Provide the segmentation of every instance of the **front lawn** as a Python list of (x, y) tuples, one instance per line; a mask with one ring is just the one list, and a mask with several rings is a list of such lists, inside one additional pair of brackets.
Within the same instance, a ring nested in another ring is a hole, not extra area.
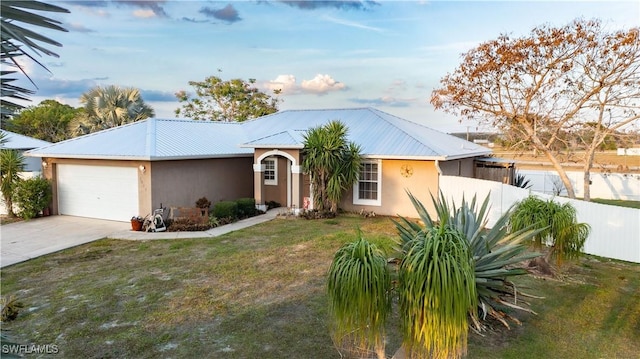
[[(396, 230), (386, 217), (362, 218), (353, 214), (325, 220), (279, 219), (217, 238), (138, 242), (134, 241), (102, 240), (2, 269), (2, 295), (14, 294), (26, 305), (15, 321), (3, 324), (2, 328), (17, 342), (37, 345), (56, 344), (61, 352), (58, 357), (107, 358), (180, 358), (203, 357), (230, 358), (340, 358), (329, 337), (326, 322), (325, 274), (335, 251), (345, 242), (355, 239), (357, 226), (361, 228), (365, 237), (389, 249)], [(526, 291), (547, 297), (532, 303), (539, 316), (523, 316), (523, 325), (506, 332), (500, 329), (486, 333), (484, 337), (471, 335), (469, 358), (520, 358), (563, 357), (572, 358), (631, 357), (640, 350), (640, 265), (585, 258), (580, 264), (567, 269), (559, 279), (529, 278), (519, 280), (519, 284), (530, 286)], [(393, 323), (387, 347), (389, 358), (400, 343)]]

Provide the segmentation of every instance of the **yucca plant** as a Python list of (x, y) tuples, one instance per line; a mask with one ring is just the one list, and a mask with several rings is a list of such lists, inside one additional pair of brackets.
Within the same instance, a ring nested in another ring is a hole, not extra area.
[(543, 200), (532, 195), (517, 204), (510, 221), (511, 230), (516, 231), (532, 227), (540, 230), (534, 238), (535, 245), (540, 248), (544, 245), (550, 246), (546, 259), (555, 258), (557, 264), (561, 265), (564, 260), (577, 258), (581, 255), (586, 240), (590, 232), (590, 226), (585, 223), (578, 223), (575, 208), (569, 203), (559, 204), (552, 200)]
[(351, 352), (370, 353), (373, 349), (379, 358), (385, 358), (384, 337), (385, 333), (384, 328), (385, 322), (391, 311), (391, 279), (386, 257), (382, 251), (362, 237), (362, 233), (358, 230), (358, 239), (341, 247), (335, 255), (329, 270), (327, 288), (328, 292), (331, 335), (334, 342), (339, 349), (347, 350)]
[(463, 198), (459, 207), (453, 200), (449, 206), (441, 191), (438, 199), (431, 197), (438, 218), (432, 218), (422, 203), (410, 193), (408, 193), (421, 221), (423, 226), (408, 219), (401, 217), (396, 226), (400, 234), (400, 243), (403, 253), (407, 252), (408, 244), (423, 231), (440, 226), (447, 226), (456, 229), (464, 235), (472, 252), (478, 307), (481, 317), (470, 316), (477, 330), (485, 328), (481, 321), (490, 317), (498, 320), (509, 328), (508, 320), (520, 323), (517, 319), (501, 309), (507, 307), (533, 313), (519, 298), (530, 296), (518, 290), (509, 278), (529, 273), (520, 263), (539, 256), (540, 254), (527, 251), (529, 242), (540, 231), (527, 228), (510, 233), (507, 226), (513, 209), (505, 212), (490, 229), (486, 228), (489, 210), (489, 196), (485, 197), (483, 204), (478, 203), (475, 195), (469, 203)]
[(416, 358), (459, 358), (466, 354), (468, 333), (468, 314), (475, 316), (477, 297), (472, 255), (468, 243), (460, 231), (443, 224), (420, 231), (410, 240), (405, 243), (406, 253), (399, 265), (399, 283), (398, 288), (403, 345), (409, 357)]
[(513, 183), (513, 185), (520, 188), (527, 189), (531, 188), (533, 185), (531, 184), (529, 179), (527, 179), (524, 175), (517, 173), (514, 178)]

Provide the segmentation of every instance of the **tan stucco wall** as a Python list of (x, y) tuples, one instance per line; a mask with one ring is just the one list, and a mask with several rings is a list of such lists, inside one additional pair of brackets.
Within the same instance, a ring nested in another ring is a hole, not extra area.
[[(353, 204), (353, 189), (347, 190), (341, 204), (341, 208), (347, 211), (354, 211), (359, 212), (360, 210), (371, 211), (381, 215), (416, 217), (416, 212), (408, 197), (405, 190), (408, 190), (424, 204), (431, 213), (433, 210), (430, 197), (430, 192), (437, 196), (438, 190), (438, 173), (434, 161), (387, 160), (382, 160), (382, 195), (381, 206), (365, 206)], [(409, 165), (413, 168), (413, 174), (409, 177), (402, 176), (401, 172), (401, 168), (404, 164)]]
[(253, 158), (248, 157), (240, 158), (191, 160), (161, 161), (151, 163), (151, 188), (153, 201), (152, 205), (155, 209), (161, 204), (166, 207), (177, 206), (194, 207), (197, 200), (202, 197), (206, 197), (213, 203), (225, 200), (235, 200), (241, 198), (253, 198)]
[(138, 171), (138, 188), (139, 196), (138, 200), (140, 213), (149, 213), (144, 211), (151, 208), (150, 203), (151, 188), (150, 184), (149, 161), (143, 161), (107, 160), (62, 159), (60, 158), (42, 158), (47, 164), (45, 168), (43, 165), (43, 176), (52, 181), (53, 198), (50, 206), (52, 214), (59, 214), (58, 209), (57, 184), (57, 165), (62, 164), (87, 165), (94, 166), (137, 167), (144, 166), (146, 172)]

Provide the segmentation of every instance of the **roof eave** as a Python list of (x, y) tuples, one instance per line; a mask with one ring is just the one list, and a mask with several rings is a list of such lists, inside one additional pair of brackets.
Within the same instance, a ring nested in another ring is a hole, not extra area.
[(448, 155), (431, 156), (409, 155), (388, 155), (370, 154), (366, 154), (362, 155), (363, 158), (368, 159), (379, 159), (402, 160), (421, 160), (436, 161), (434, 160), (443, 161), (454, 160), (467, 158), (471, 158), (480, 156), (484, 156), (492, 152), (478, 152), (480, 153), (475, 153), (455, 155), (450, 156)]
[(155, 161), (178, 160), (206, 159), (229, 158), (234, 158), (253, 157), (253, 153), (234, 153), (232, 154), (204, 155), (190, 156), (111, 156), (89, 155), (73, 155), (51, 154), (29, 154), (26, 156), (33, 157), (50, 158), (73, 159), (111, 160), (143, 161)]
[(285, 145), (269, 144), (261, 145), (242, 144), (238, 146), (241, 148), (256, 148), (263, 149), (267, 148), (272, 149), (303, 149), (304, 145), (297, 144), (295, 145)]

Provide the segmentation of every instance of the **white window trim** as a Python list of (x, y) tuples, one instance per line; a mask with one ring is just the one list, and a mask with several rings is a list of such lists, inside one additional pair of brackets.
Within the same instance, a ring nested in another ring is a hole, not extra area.
[(266, 164), (267, 160), (274, 163), (274, 178), (273, 180), (269, 180), (265, 178), (264, 183), (266, 185), (270, 185), (277, 186), (278, 184), (278, 162), (277, 158), (273, 157), (269, 158), (264, 159), (265, 165), (264, 163), (264, 168), (263, 172), (266, 173), (267, 169)]
[(363, 199), (359, 199), (359, 181), (356, 182), (353, 187), (353, 204), (356, 205), (382, 206), (382, 160), (366, 160), (362, 163), (377, 163), (378, 167), (377, 176), (377, 200)]

